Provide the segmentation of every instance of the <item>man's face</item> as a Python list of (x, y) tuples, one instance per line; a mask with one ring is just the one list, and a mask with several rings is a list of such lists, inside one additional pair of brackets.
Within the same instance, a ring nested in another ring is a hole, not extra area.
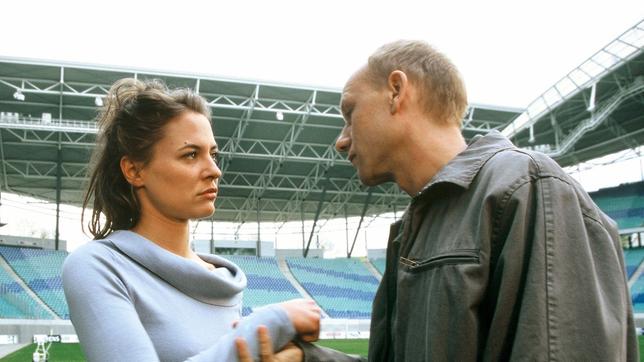
[(340, 152), (347, 152), (349, 160), (356, 169), (361, 182), (366, 185), (371, 186), (393, 180), (393, 165), (391, 152), (396, 140), (387, 91), (385, 85), (378, 86), (368, 77), (367, 70), (364, 68), (355, 73), (346, 84), (342, 94), (341, 107), (345, 123), (341, 133), (336, 141), (335, 147)]

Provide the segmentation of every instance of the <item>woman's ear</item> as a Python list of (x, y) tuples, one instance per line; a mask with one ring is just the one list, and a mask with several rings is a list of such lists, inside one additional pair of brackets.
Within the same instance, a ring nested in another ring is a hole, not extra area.
[(135, 187), (140, 187), (144, 185), (143, 180), (141, 174), (141, 166), (140, 162), (136, 162), (132, 160), (127, 156), (123, 156), (120, 161), (120, 167), (123, 175), (128, 183)]
[(389, 75), (387, 83), (390, 96), (390, 111), (392, 115), (399, 112), (402, 105), (406, 100), (409, 85), (407, 76), (403, 71), (399, 70), (394, 70)]

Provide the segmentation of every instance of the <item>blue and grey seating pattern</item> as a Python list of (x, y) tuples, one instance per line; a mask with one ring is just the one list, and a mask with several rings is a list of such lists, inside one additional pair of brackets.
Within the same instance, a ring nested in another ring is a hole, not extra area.
[(69, 310), (64, 295), (61, 276), (62, 264), (68, 253), (64, 251), (45, 250), (39, 249), (7, 247), (0, 246), (0, 254), (5, 259), (20, 278), (29, 286), (32, 291), (60, 317), (64, 319), (69, 319)]
[(247, 288), (244, 292), (243, 307), (242, 313), (244, 316), (250, 314), (253, 309), (269, 304), (276, 303), (291, 299), (302, 298), (299, 292), (292, 286), (279, 269), (277, 262), (275, 258), (259, 258), (252, 256), (224, 256), (239, 266), (246, 274), (248, 283)]
[(361, 261), (356, 259), (314, 259), (288, 258), (287, 263), (292, 273), (299, 282), (324, 310), (332, 318), (370, 319), (372, 302), (379, 282), (367, 269)]
[(15, 319), (51, 319), (51, 315), (29, 296), (25, 291), (4, 269), (0, 268), (0, 318)]
[(627, 278), (630, 279), (641, 263), (644, 259), (644, 248), (636, 248), (632, 249), (624, 249), (624, 255)]
[(644, 313), (644, 274), (641, 274), (631, 288), (631, 293), (634, 313)]
[(386, 262), (386, 258), (373, 258), (375, 259), (370, 259), (370, 261), (378, 271), (382, 275), (384, 275)]
[[(371, 314), (371, 304), (379, 282), (358, 259), (311, 259), (293, 258), (286, 261), (292, 273), (300, 283), (325, 311), (332, 318), (369, 319)], [(62, 318), (69, 319), (69, 314), (62, 290), (60, 275), (66, 252), (0, 246), (0, 255), (6, 260), (16, 273), (40, 299)], [(244, 301), (243, 314), (248, 315), (254, 309), (268, 304), (301, 297), (297, 290), (292, 286), (279, 269), (276, 258), (259, 258), (247, 256), (226, 256), (241, 267), (247, 275), (248, 287), (244, 292)], [(30, 296), (10, 274), (0, 267), (0, 318), (39, 319), (52, 319), (52, 315)], [(644, 260), (644, 247), (624, 250), (627, 273), (631, 277), (637, 268)], [(638, 279), (630, 289), (635, 313), (644, 313), (644, 273)], [(372, 263), (379, 271), (384, 272), (384, 259), (373, 259)]]
[(635, 183), (623, 185), (613, 188), (599, 190), (590, 194), (595, 203), (599, 206), (601, 210), (617, 222), (620, 230), (640, 227), (644, 227), (644, 181)]

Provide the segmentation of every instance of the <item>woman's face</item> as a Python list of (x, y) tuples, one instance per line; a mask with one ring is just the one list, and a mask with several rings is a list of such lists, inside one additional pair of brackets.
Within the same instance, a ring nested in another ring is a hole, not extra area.
[(140, 183), (136, 188), (141, 207), (141, 217), (154, 216), (171, 221), (184, 222), (190, 219), (202, 218), (210, 215), (215, 211), (214, 202), (218, 193), (218, 181), (222, 174), (216, 163), (218, 148), (208, 119), (202, 114), (187, 110), (169, 121), (164, 128), (164, 135), (154, 146), (151, 160), (140, 169), (139, 176)]

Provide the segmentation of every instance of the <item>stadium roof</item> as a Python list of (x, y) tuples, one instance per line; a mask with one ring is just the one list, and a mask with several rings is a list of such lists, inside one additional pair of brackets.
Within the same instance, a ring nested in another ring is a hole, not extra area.
[(548, 154), (564, 166), (573, 165), (594, 158), (644, 144), (644, 22), (642, 20), (567, 74), (530, 104), (522, 114), (504, 128), (503, 133), (521, 147), (532, 148)]
[[(112, 69), (103, 67), (5, 58), (0, 60), (0, 156), (2, 160), (2, 189), (54, 201), (59, 182), (62, 203), (80, 204), (90, 154), (94, 144), (97, 128), (94, 120), (98, 107), (113, 81), (126, 77), (163, 79), (170, 87), (187, 87), (197, 90), (212, 106), (216, 139), (221, 148), (223, 176), (215, 220), (239, 222), (256, 220), (258, 207), (260, 220), (280, 222), (314, 218), (320, 208), (319, 217), (326, 218), (347, 214), (360, 216), (366, 204), (368, 215), (402, 209), (409, 199), (393, 183), (366, 189), (361, 186), (350, 163), (333, 149), (333, 144), (343, 125), (339, 104), (341, 91), (221, 79), (203, 76), (130, 69)], [(519, 114), (521, 110), (472, 105), (466, 118), (464, 132), (469, 136), (502, 127)]]
[[(69, 204), (80, 204), (89, 158), (95, 140), (97, 107), (113, 82), (124, 77), (163, 79), (170, 87), (189, 87), (199, 92), (211, 105), (216, 138), (221, 150), (223, 176), (215, 220), (241, 223), (256, 220), (279, 222), (381, 213), (404, 208), (410, 199), (392, 183), (370, 188), (361, 186), (350, 163), (333, 149), (333, 144), (343, 124), (339, 107), (340, 91), (219, 78), (210, 76), (9, 58), (0, 58), (0, 153), (3, 190)], [(496, 130), (502, 130), (520, 145), (545, 150), (566, 165), (644, 143), (642, 121), (643, 83), (642, 26), (641, 22), (568, 75), (525, 110), (504, 107), (471, 104), (465, 116), (463, 131), (466, 138)], [(591, 72), (586, 63), (598, 65), (600, 72)], [(573, 90), (564, 90), (561, 82), (573, 83)], [(590, 95), (594, 94), (594, 109), (588, 112)], [(588, 75), (582, 82), (576, 78), (577, 73)], [(543, 102), (546, 106), (538, 111), (537, 102)]]

